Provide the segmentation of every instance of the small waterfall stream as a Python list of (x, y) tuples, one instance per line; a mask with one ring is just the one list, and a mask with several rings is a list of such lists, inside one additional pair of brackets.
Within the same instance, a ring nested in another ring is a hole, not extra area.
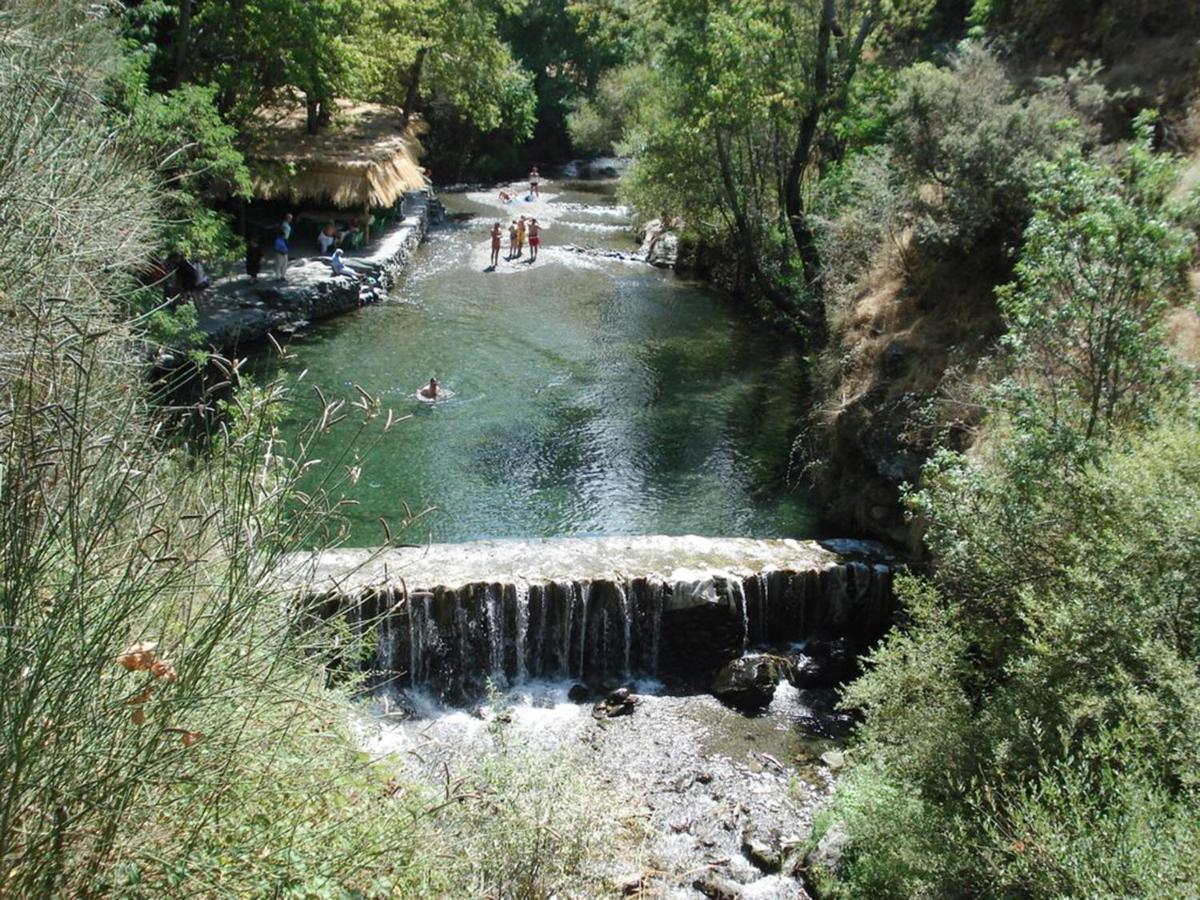
[[(611, 578), (506, 582), (480, 581), (407, 593), (400, 585), (374, 586), (353, 597), (324, 595), (322, 615), (346, 615), (360, 644), (357, 659), (375, 687), (422, 688), (450, 702), (480, 696), (489, 680), (501, 687), (531, 679), (570, 679), (596, 685), (638, 677), (702, 675), (754, 646), (782, 644), (819, 636), (869, 640), (884, 630), (893, 612), (891, 566), (876, 562), (847, 561), (823, 568), (767, 571), (742, 575), (722, 573), (691, 581), (669, 581), (659, 577)], [(372, 629), (376, 639), (373, 648), (361, 637)]]

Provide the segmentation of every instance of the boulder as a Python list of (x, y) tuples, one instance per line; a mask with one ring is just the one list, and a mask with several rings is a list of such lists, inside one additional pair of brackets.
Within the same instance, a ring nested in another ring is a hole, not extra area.
[(745, 711), (757, 711), (763, 709), (771, 703), (778, 682), (788, 668), (785, 660), (775, 656), (761, 654), (742, 657), (726, 664), (717, 675), (712, 685), (711, 693), (727, 705)]
[(588, 702), (592, 695), (590, 689), (584, 684), (577, 683), (572, 685), (568, 691), (567, 697), (570, 702), (579, 704)]
[(742, 853), (752, 864), (763, 872), (768, 874), (778, 872), (782, 865), (782, 850), (777, 835), (750, 827), (743, 832)]
[(664, 224), (660, 218), (649, 221), (640, 231), (641, 239), (639, 254), (643, 260), (657, 267), (664, 268), (671, 268), (675, 266), (679, 253), (679, 242), (677, 234), (672, 230), (675, 223)]
[(853, 680), (859, 673), (857, 654), (850, 642), (843, 638), (831, 641), (808, 641), (803, 652), (789, 656), (790, 665), (786, 673), (789, 681), (797, 688), (830, 688), (839, 686)]
[(593, 706), (592, 716), (597, 719), (611, 718), (631, 714), (639, 700), (637, 696), (632, 694), (628, 688), (618, 688), (607, 695), (605, 699)]
[(693, 888), (712, 900), (738, 900), (743, 897), (743, 890), (742, 886), (728, 878), (714, 871), (709, 871), (698, 878), (692, 883)]
[(840, 875), (843, 865), (843, 858), (851, 838), (843, 822), (833, 822), (821, 837), (814, 848), (807, 853), (804, 859), (804, 867), (810, 874), (818, 869), (834, 876)]

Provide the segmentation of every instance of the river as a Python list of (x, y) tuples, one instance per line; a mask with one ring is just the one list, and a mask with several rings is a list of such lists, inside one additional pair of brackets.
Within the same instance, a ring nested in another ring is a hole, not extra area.
[[(364, 547), (382, 542), (381, 516), (396, 526), (403, 508), (430, 510), (406, 536), (408, 540), (459, 541), (487, 538), (643, 534), (775, 537), (814, 537), (820, 527), (811, 502), (789, 473), (792, 443), (803, 424), (799, 400), (804, 363), (786, 338), (767, 331), (714, 291), (648, 265), (570, 252), (564, 246), (633, 251), (628, 211), (615, 204), (615, 181), (547, 181), (541, 200), (502, 205), (494, 192), (442, 194), (448, 223), (433, 230), (388, 300), (318, 326), (294, 339), (283, 364), (262, 357), (255, 370), (261, 379), (281, 365), (288, 375), (320, 387), (327, 399), (356, 400), (358, 384), (399, 416), (412, 416), (383, 435), (375, 428), (358, 483), (347, 487), (350, 543)], [(498, 271), (487, 271), (490, 223), (524, 213), (538, 216), (544, 227), (539, 264), (502, 259)], [(320, 412), (315, 391), (296, 389), (281, 431), (287, 439)], [(419, 403), (414, 392), (434, 375), (454, 396), (437, 404)], [(325, 460), (342, 457), (352, 429), (343, 428), (316, 447)]]
[[(356, 401), (359, 386), (402, 420), (384, 434), (380, 415), (352, 450), (353, 427), (340, 427), (314, 445), (316, 456), (342, 469), (363, 453), (361, 478), (346, 487), (350, 545), (375, 546), (384, 537), (379, 518), (398, 523), (403, 509), (428, 510), (403, 536), (413, 542), (645, 534), (804, 538), (818, 536), (820, 522), (792, 470), (792, 444), (804, 423), (800, 400), (805, 364), (786, 337), (770, 333), (713, 290), (640, 262), (604, 257), (603, 251), (634, 251), (628, 212), (615, 204), (615, 181), (550, 181), (541, 200), (502, 206), (494, 191), (442, 194), (448, 222), (433, 229), (388, 300), (298, 334), (283, 362), (265, 354), (252, 364), (258, 379), (281, 373), (296, 385), (280, 432), (291, 445), (320, 410), (315, 384), (327, 400)], [(749, 718), (702, 692), (669, 690), (650, 678), (631, 683), (640, 700), (633, 715), (610, 721), (592, 719), (590, 705), (567, 697), (573, 682), (497, 678), (495, 696), (473, 710), (446, 706), (419, 690), (381, 689), (356, 721), (364, 748), (412, 778), (436, 786), (476, 775), (492, 756), (533, 753), (532, 771), (565, 752), (592, 790), (611, 795), (623, 816), (645, 823), (650, 832), (634, 847), (626, 845), (603, 862), (614, 894), (691, 898), (726, 894), (762, 898), (804, 898), (800, 884), (789, 876), (817, 805), (826, 797), (836, 776), (825, 762), (847, 723), (831, 690), (798, 690), (784, 682), (767, 711)], [(539, 263), (504, 259), (490, 271), (488, 232), (493, 221), (534, 214), (545, 227)], [(434, 375), (453, 395), (436, 403), (420, 402), (415, 393)], [(593, 896), (569, 889), (560, 896)]]

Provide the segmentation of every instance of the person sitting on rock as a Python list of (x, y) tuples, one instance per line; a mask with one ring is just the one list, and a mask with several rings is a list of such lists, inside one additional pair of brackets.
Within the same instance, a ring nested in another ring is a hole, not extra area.
[(357, 274), (347, 266), (344, 260), (342, 250), (339, 248), (334, 251), (330, 261), (331, 267), (335, 276), (345, 276), (353, 279), (357, 279)]
[(436, 400), (440, 398), (441, 394), (438, 381), (435, 377), (431, 377), (430, 383), (419, 390), (419, 395), (423, 398), (430, 400)]

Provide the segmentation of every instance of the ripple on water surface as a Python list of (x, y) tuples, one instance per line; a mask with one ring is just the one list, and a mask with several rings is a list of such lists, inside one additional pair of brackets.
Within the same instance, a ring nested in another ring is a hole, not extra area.
[[(798, 401), (802, 361), (787, 340), (749, 323), (717, 294), (647, 266), (554, 251), (555, 243), (634, 246), (619, 230), (592, 226), (617, 223), (625, 213), (600, 194), (580, 193), (567, 184), (542, 206), (550, 212), (542, 261), (499, 278), (476, 264), (497, 209), (459, 194), (443, 198), (456, 219), (431, 234), (389, 301), (323, 324), (292, 342), (292, 358), (281, 363), (265, 356), (257, 362), (261, 377), (279, 365), (321, 387), (327, 399), (356, 399), (356, 383), (407, 419), (383, 434), (384, 417), (373, 421), (358, 451), (351, 448), (349, 427), (320, 438), (315, 455), (346, 465), (362, 452), (363, 478), (347, 489), (352, 544), (378, 543), (380, 516), (394, 522), (404, 508), (434, 507), (407, 538), (449, 541), (485, 538), (642, 533), (809, 537), (819, 528), (808, 498), (786, 481), (792, 445), (804, 420)], [(282, 429), (289, 438), (319, 411), (317, 397), (306, 388), (297, 391)], [(455, 395), (447, 402), (421, 403), (413, 395), (433, 375)]]

